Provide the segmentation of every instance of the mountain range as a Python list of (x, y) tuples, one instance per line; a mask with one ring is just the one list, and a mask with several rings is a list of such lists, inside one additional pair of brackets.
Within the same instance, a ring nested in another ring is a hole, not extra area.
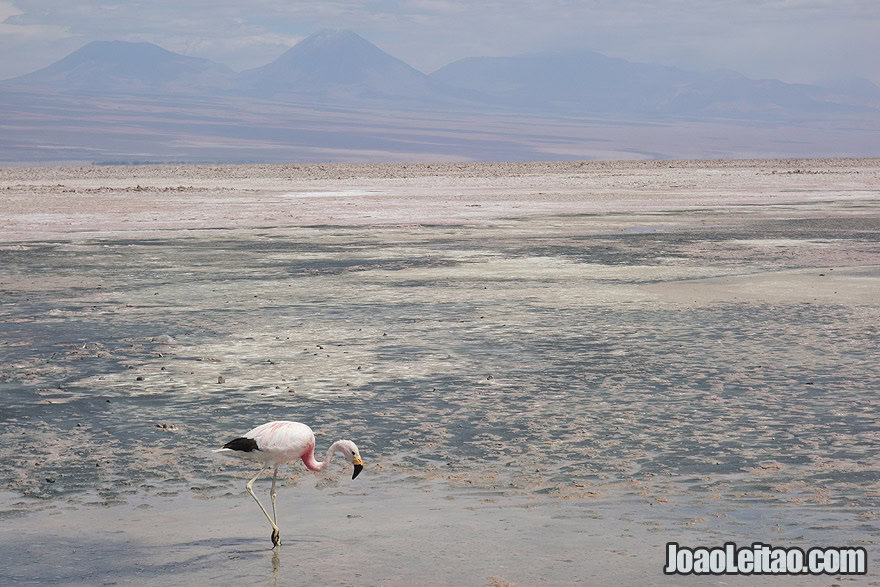
[(570, 115), (625, 114), (651, 117), (661, 115), (712, 117), (771, 117), (860, 109), (880, 109), (880, 88), (866, 80), (851, 80), (826, 86), (784, 83), (777, 80), (753, 80), (732, 72), (702, 73), (665, 66), (631, 62), (594, 52), (543, 53), (504, 57), (476, 57), (459, 60), (427, 75), (385, 52), (352, 31), (323, 30), (307, 38), (267, 65), (238, 73), (211, 60), (180, 55), (146, 42), (94, 41), (44, 69), (3, 82), (5, 86), (44, 88), (99, 94), (117, 93), (140, 95), (242, 95), (266, 99), (354, 105), (360, 102), (407, 108), (467, 103), (475, 107)]
[[(199, 116), (206, 111), (252, 113), (257, 103), (268, 113), (271, 104), (290, 113), (290, 108), (307, 109), (310, 118), (333, 109), (346, 111), (351, 118), (379, 112), (398, 117), (404, 112), (429, 124), (434, 153), (444, 128), (437, 118), (499, 117), (520, 120), (538, 116), (571, 123), (579, 118), (642, 125), (675, 122), (715, 124), (825, 124), (830, 120), (867, 121), (871, 129), (880, 117), (880, 88), (866, 80), (848, 80), (819, 85), (790, 84), (775, 80), (754, 80), (732, 72), (703, 73), (659, 65), (632, 62), (595, 52), (537, 53), (506, 57), (477, 57), (458, 60), (428, 75), (383, 51), (354, 32), (325, 30), (310, 36), (264, 66), (239, 72), (206, 59), (183, 56), (151, 44), (116, 41), (92, 42), (44, 69), (0, 82), (0, 103), (7, 111), (0, 124), (19, 114), (25, 119), (34, 118), (33, 108), (79, 117), (77, 125), (106, 115), (89, 104), (90, 95), (136, 113), (135, 104), (151, 104), (152, 133), (166, 126), (173, 133), (175, 121)], [(0, 160), (16, 160), (8, 141), (0, 140)], [(228, 139), (244, 139), (255, 133), (243, 132), (241, 123)], [(854, 154), (863, 154), (860, 141), (853, 149)], [(382, 145), (358, 144), (369, 151)], [(486, 157), (464, 152), (462, 158)]]

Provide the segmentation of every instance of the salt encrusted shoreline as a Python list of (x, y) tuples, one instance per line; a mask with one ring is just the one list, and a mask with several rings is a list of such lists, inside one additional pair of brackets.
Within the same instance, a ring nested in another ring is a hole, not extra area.
[(567, 162), (541, 163), (474, 163), (176, 166), (145, 166), (0, 168), (0, 241), (93, 237), (115, 233), (142, 234), (155, 230), (331, 225), (483, 224), (509, 218), (559, 214), (632, 213), (707, 207), (780, 204), (828, 199), (831, 190), (835, 201), (877, 197), (880, 180), (880, 159), (792, 159), (788, 160)]

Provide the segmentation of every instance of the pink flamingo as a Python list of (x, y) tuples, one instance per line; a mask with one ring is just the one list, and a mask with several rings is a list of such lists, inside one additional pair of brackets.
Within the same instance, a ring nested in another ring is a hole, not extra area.
[[(260, 462), (263, 466), (260, 470), (246, 485), (247, 489), (269, 521), (272, 527), (271, 539), (274, 547), (280, 546), (280, 532), (277, 523), (275, 487), (279, 466), (301, 458), (307, 469), (318, 472), (323, 471), (330, 463), (335, 452), (341, 452), (346, 459), (354, 465), (352, 479), (356, 478), (364, 467), (357, 447), (351, 440), (338, 440), (330, 446), (323, 462), (316, 461), (314, 453), (315, 445), (315, 436), (310, 427), (302, 423), (289, 421), (274, 421), (259, 426), (249, 431), (242, 437), (233, 439), (215, 452), (244, 456)], [(270, 466), (275, 466), (270, 494), (273, 513), (272, 518), (255, 495), (252, 487), (257, 478)]]

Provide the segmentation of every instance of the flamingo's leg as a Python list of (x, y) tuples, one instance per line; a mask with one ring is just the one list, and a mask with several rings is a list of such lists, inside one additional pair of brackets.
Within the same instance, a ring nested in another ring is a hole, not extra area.
[(277, 527), (276, 499), (276, 489), (275, 491), (278, 469), (277, 465), (274, 470), (273, 478), (272, 483), (270, 494), (272, 503), (273, 519)]
[(246, 484), (247, 490), (254, 499), (272, 526), (273, 530), (271, 538), (274, 546), (280, 545), (280, 533), (277, 525), (260, 502), (253, 491), (252, 487), (257, 478), (269, 467), (268, 463)]

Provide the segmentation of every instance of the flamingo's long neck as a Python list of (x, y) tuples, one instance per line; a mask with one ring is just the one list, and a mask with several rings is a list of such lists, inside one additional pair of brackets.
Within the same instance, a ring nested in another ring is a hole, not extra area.
[(305, 465), (309, 470), (319, 472), (324, 470), (331, 463), (336, 447), (337, 443), (334, 443), (328, 450), (324, 461), (320, 462), (315, 460), (314, 449), (314, 443), (312, 443), (302, 457), (302, 459)]

